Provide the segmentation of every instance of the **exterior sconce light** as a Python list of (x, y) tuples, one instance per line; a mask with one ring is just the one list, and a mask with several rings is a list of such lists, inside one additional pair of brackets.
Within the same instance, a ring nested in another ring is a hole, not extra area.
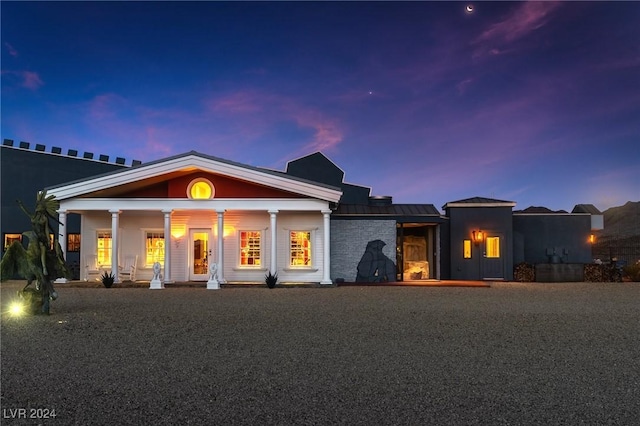
[(472, 238), (473, 242), (477, 245), (481, 243), (483, 241), (484, 237), (484, 233), (480, 230), (476, 230), (472, 231)]
[(595, 244), (596, 240), (596, 238), (594, 234), (590, 234), (589, 239), (588, 237), (588, 242), (591, 244)]
[(181, 242), (182, 238), (180, 237), (177, 238), (176, 237), (174, 241), (176, 249), (179, 249), (180, 245), (182, 241)]

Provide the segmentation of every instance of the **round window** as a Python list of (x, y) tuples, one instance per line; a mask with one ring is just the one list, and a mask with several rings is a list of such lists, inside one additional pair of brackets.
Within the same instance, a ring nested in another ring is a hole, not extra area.
[(206, 179), (200, 178), (192, 181), (189, 185), (187, 190), (187, 194), (190, 199), (209, 199), (213, 198), (214, 194), (214, 187), (212, 183)]

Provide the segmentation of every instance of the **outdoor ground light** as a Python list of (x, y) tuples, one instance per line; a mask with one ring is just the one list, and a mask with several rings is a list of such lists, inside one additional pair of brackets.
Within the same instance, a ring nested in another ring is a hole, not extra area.
[(483, 240), (484, 236), (483, 232), (480, 230), (475, 230), (473, 231), (472, 232), (472, 239), (477, 246)]
[(9, 314), (14, 317), (18, 317), (24, 315), (25, 311), (25, 307), (23, 303), (19, 301), (13, 301), (9, 306)]

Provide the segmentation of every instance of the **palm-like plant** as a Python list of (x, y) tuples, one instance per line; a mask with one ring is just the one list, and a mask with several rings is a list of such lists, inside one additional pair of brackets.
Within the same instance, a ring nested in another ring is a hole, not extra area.
[[(5, 281), (17, 274), (27, 280), (27, 285), (19, 293), (21, 297), (39, 306), (34, 311), (49, 314), (49, 300), (58, 297), (52, 283), (55, 279), (69, 276), (57, 235), (51, 232), (50, 221), (54, 221), (62, 225), (57, 219), (57, 211), (59, 207), (59, 202), (53, 195), (47, 196), (46, 191), (39, 191), (36, 198), (35, 210), (32, 215), (19, 200), (18, 203), (25, 214), (30, 217), (32, 230), (22, 233), (29, 241), (26, 251), (20, 242), (14, 242), (7, 250), (0, 263), (0, 280)], [(34, 282), (36, 283), (35, 289), (28, 287)], [(54, 237), (52, 246), (50, 239), (51, 233)], [(34, 302), (38, 295), (39, 301)]]

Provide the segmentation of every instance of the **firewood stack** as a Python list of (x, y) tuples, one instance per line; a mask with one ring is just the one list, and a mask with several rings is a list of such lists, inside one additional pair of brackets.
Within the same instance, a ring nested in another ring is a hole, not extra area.
[(514, 271), (514, 280), (518, 282), (535, 282), (535, 266), (524, 262), (517, 264)]

